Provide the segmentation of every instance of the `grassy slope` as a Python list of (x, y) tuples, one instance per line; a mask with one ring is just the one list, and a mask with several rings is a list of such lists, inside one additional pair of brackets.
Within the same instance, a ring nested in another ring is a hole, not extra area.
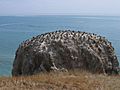
[(120, 76), (109, 76), (93, 74), (85, 72), (70, 72), (68, 73), (51, 73), (47, 74), (47, 73), (42, 74), (33, 76), (19, 77), (12, 77), (14, 78), (8, 77), (0, 77), (0, 90), (120, 90)]

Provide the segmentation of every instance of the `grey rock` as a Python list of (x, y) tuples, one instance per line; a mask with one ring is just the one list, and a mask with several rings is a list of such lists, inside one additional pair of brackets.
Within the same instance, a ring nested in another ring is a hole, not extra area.
[(61, 31), (51, 32), (43, 34), (37, 36), (27, 40), (20, 44), (18, 49), (17, 49), (15, 58), (13, 64), (12, 75), (14, 76), (27, 75), (31, 75), (36, 74), (41, 72), (60, 71), (79, 70), (86, 70), (92, 73), (96, 73), (113, 74), (113, 73), (118, 74), (119, 68), (119, 63), (116, 55), (115, 54), (114, 49), (111, 44), (106, 38), (101, 36), (97, 36), (96, 34), (89, 33), (77, 31), (73, 31), (68, 30), (64, 31)]

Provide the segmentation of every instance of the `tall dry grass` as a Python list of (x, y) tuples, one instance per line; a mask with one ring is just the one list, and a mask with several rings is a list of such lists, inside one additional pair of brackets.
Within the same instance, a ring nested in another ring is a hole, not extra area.
[(96, 74), (92, 74), (84, 71), (73, 71), (71, 72), (59, 72), (53, 73), (55, 72), (47, 73), (42, 73), (38, 75), (29, 76), (15, 77), (0, 77), (0, 90), (120, 90), (120, 76), (108, 76)]

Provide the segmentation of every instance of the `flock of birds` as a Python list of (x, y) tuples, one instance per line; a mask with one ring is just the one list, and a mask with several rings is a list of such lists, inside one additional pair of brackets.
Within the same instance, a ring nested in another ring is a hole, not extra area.
[(53, 41), (57, 42), (60, 41), (65, 44), (66, 42), (66, 44), (69, 43), (70, 40), (72, 40), (76, 42), (76, 39), (78, 44), (78, 45), (82, 46), (86, 46), (88, 49), (93, 50), (96, 52), (100, 53), (104, 47), (103, 46), (103, 45), (107, 47), (108, 49), (106, 50), (114, 49), (111, 44), (111, 42), (110, 42), (106, 39), (104, 38), (106, 37), (97, 36), (97, 35), (93, 33), (89, 33), (77, 31), (72, 31), (68, 30), (64, 31), (57, 31), (43, 34), (36, 36), (38, 37), (34, 37), (31, 39), (29, 39), (25, 41), (24, 40), (20, 46), (21, 48), (21, 46), (25, 48), (29, 46), (30, 45), (31, 47), (35, 47), (37, 46), (39, 47), (35, 49), (39, 49), (38, 48), (42, 50), (42, 49), (47, 50), (46, 45), (48, 45)]

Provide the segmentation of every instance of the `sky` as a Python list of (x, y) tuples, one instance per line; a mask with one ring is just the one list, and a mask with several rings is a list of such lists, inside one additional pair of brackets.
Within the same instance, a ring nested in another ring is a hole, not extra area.
[(0, 0), (0, 16), (19, 16), (36, 15), (115, 15), (120, 16), (120, 0)]

